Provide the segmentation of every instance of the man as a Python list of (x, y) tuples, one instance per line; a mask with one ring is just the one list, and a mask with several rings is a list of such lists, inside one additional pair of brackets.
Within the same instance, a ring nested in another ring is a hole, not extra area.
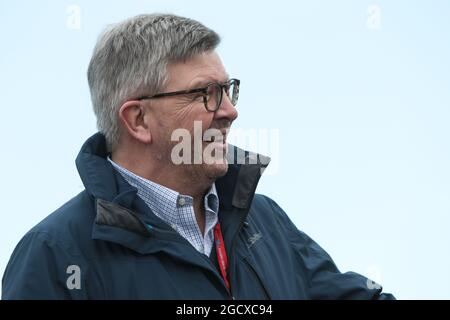
[(85, 142), (76, 160), (76, 165), (86, 189), (57, 210), (28, 232), (14, 250), (2, 281), (4, 299), (391, 299), (393, 295), (381, 293), (380, 287), (362, 276), (354, 273), (340, 273), (327, 253), (304, 233), (298, 230), (279, 206), (267, 196), (254, 194), (261, 172), (268, 163), (268, 159), (227, 145), (226, 137), (232, 123), (237, 117), (236, 105), (239, 93), (240, 80), (229, 78), (215, 49), (220, 41), (217, 34), (196, 21), (172, 15), (139, 15), (107, 29), (98, 40), (88, 70), (88, 79), (95, 113), (100, 131)]

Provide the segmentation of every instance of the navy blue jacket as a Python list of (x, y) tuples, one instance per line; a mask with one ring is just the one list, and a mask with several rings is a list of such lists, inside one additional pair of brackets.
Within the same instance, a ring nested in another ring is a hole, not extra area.
[[(363, 276), (350, 272), (341, 274), (330, 257), (322, 248), (292, 223), (284, 211), (270, 198), (255, 193), (256, 186), (267, 160), (255, 163), (229, 164), (228, 174), (216, 181), (220, 201), (219, 216), (229, 263), (229, 277), (232, 289), (229, 293), (218, 270), (214, 251), (211, 258), (199, 253), (180, 235), (155, 215), (137, 195), (137, 190), (131, 186), (117, 173), (106, 159), (107, 153), (104, 136), (98, 132), (86, 141), (75, 161), (85, 189), (29, 231), (21, 240), (13, 252), (2, 279), (2, 299), (257, 299), (392, 299), (393, 295), (381, 293), (381, 288)], [(247, 160), (255, 155), (244, 153)], [(230, 154), (238, 154), (232, 147)]]

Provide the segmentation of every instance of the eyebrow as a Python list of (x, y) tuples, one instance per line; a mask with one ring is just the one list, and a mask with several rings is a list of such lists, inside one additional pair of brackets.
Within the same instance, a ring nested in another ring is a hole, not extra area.
[(199, 80), (194, 82), (189, 88), (189, 90), (207, 86), (210, 83), (214, 82), (223, 83), (229, 80), (230, 79), (228, 74), (226, 74), (226, 80), (222, 81), (218, 81), (218, 80), (211, 77), (208, 77), (203, 79), (199, 79)]

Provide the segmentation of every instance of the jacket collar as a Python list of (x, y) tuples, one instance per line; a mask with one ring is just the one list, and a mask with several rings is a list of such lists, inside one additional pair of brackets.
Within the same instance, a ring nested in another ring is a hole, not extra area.
[[(137, 247), (141, 241), (124, 243), (129, 237), (115, 239), (115, 232), (106, 233), (104, 229), (108, 227), (120, 228), (141, 237), (153, 235), (160, 239), (172, 240), (180, 238), (170, 227), (155, 215), (151, 211), (137, 195), (137, 189), (128, 184), (107, 160), (107, 153), (105, 137), (100, 133), (96, 133), (87, 140), (82, 147), (76, 159), (76, 165), (87, 192), (95, 199), (96, 217), (92, 237), (121, 243), (135, 250), (140, 251)], [(229, 167), (227, 174), (215, 182), (220, 202), (220, 211), (237, 211), (241, 214), (221, 216), (226, 229), (232, 230), (233, 236), (228, 236), (229, 242), (234, 236), (240, 223), (245, 217), (250, 207), (258, 182), (263, 170), (268, 165), (270, 158), (243, 150), (230, 145), (228, 157)]]

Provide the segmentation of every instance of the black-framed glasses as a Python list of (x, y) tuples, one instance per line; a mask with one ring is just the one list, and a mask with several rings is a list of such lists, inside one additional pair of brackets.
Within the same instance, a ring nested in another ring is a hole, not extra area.
[(236, 106), (239, 96), (239, 92), (240, 80), (234, 78), (229, 80), (222, 84), (218, 83), (209, 83), (206, 87), (188, 90), (177, 91), (173, 92), (161, 93), (150, 96), (142, 96), (136, 99), (139, 100), (153, 99), (165, 97), (181, 95), (200, 94), (194, 98), (194, 100), (201, 96), (203, 97), (203, 100), (206, 110), (213, 112), (218, 110), (222, 102), (223, 94), (224, 90), (226, 94), (233, 106)]

